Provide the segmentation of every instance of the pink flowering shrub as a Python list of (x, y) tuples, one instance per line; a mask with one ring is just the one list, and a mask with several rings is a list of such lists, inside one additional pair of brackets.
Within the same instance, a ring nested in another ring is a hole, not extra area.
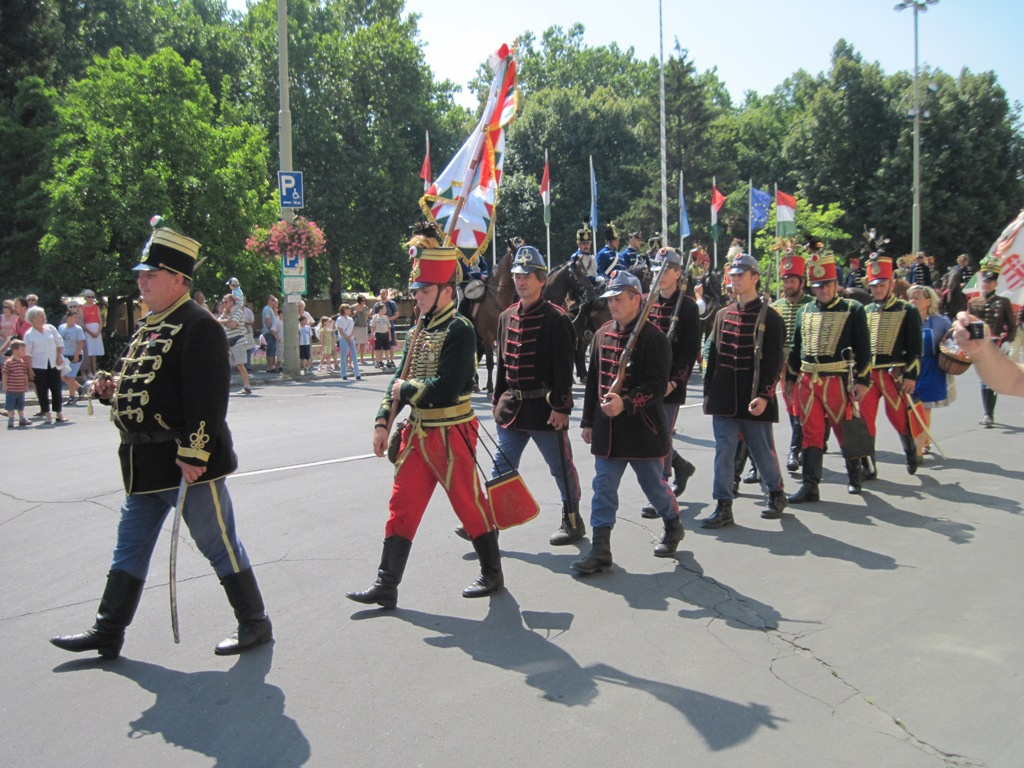
[(278, 259), (284, 254), (304, 256), (308, 259), (317, 257), (325, 251), (326, 240), (322, 231), (315, 222), (299, 216), (290, 224), (282, 220), (275, 222), (270, 228), (255, 227), (246, 242), (246, 251), (262, 257), (269, 262)]

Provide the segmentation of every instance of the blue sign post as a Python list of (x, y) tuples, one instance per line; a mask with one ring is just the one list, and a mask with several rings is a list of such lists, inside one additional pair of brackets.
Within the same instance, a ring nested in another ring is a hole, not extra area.
[(279, 171), (278, 176), (280, 199), (280, 208), (299, 209), (304, 208), (303, 180), (303, 176), (302, 172), (284, 171)]

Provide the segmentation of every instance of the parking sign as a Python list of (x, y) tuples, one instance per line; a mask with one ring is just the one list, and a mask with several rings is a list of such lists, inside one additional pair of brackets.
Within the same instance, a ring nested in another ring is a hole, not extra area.
[(280, 199), (280, 204), (281, 208), (299, 209), (304, 207), (303, 182), (303, 176), (302, 172), (287, 171), (279, 171), (278, 175)]

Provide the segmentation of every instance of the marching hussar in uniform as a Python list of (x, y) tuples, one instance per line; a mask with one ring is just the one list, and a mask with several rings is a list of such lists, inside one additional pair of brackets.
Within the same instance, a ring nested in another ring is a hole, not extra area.
[(381, 458), (388, 449), (388, 426), (393, 407), (411, 406), (411, 416), (401, 431), (382, 555), (376, 582), (364, 591), (346, 593), (349, 600), (393, 609), (397, 604), (397, 590), (407, 564), (412, 542), (429, 500), (438, 483), (443, 487), (481, 562), (481, 575), (461, 593), (467, 598), (483, 597), (501, 588), (504, 583), (496, 530), (491, 527), (487, 513), (488, 503), (476, 473), (475, 455), (479, 426), (470, 401), (476, 374), (476, 334), (469, 320), (456, 312), (455, 291), (459, 279), (458, 248), (439, 246), (440, 234), (434, 225), (420, 225), (409, 243), (413, 261), (409, 284), (420, 313), (419, 324), (407, 342), (404, 358), (383, 398), (374, 423), (373, 450)]
[(588, 371), (581, 424), (584, 442), (590, 445), (596, 462), (591, 509), (592, 549), (585, 557), (572, 563), (571, 568), (584, 575), (609, 570), (613, 564), (610, 543), (611, 532), (616, 520), (619, 484), (627, 466), (632, 468), (645, 494), (664, 522), (664, 534), (653, 552), (656, 557), (672, 557), (684, 535), (675, 497), (662, 473), (663, 461), (670, 448), (670, 437), (665, 419), (663, 399), (668, 383), (671, 360), (671, 350), (666, 336), (643, 317), (643, 302), (639, 278), (621, 269), (611, 281), (606, 294), (612, 319), (598, 330), (591, 344), (591, 365)]
[(765, 299), (758, 295), (759, 264), (752, 256), (740, 253), (728, 266), (737, 300), (725, 308), (716, 316), (704, 379), (704, 412), (712, 416), (715, 441), (715, 458), (713, 494), (717, 504), (713, 514), (701, 522), (702, 528), (718, 528), (733, 524), (734, 470), (738, 443), (741, 437), (769, 494), (768, 507), (761, 515), (764, 519), (778, 519), (787, 505), (780, 468), (774, 442), (773, 426), (778, 420), (777, 386), (783, 370), (785, 327), (780, 315), (770, 311)]
[[(785, 325), (784, 349), (788, 352), (791, 347), (799, 313), (808, 304), (815, 299), (804, 291), (806, 262), (804, 257), (788, 251), (780, 261), (780, 273), (783, 295), (770, 306), (782, 317)], [(802, 430), (794, 388), (784, 386), (783, 391), (785, 408), (791, 425), (791, 441), (786, 463), (787, 470), (796, 471), (800, 468), (802, 459)], [(784, 356), (783, 363), (783, 377), (785, 373), (786, 360)]]
[(526, 444), (532, 440), (538, 447), (560, 492), (562, 503), (562, 523), (549, 540), (552, 545), (567, 545), (582, 538), (587, 530), (579, 514), (580, 487), (567, 432), (573, 401), (573, 361), (576, 345), (576, 337), (571, 321), (564, 311), (543, 298), (542, 293), (547, 277), (547, 266), (541, 253), (533, 246), (523, 246), (517, 251), (511, 270), (519, 300), (499, 316), (497, 376), (493, 398), (498, 450), (495, 456), (491, 477), (497, 477), (518, 466)]
[[(802, 484), (799, 490), (788, 498), (790, 503), (799, 504), (818, 500), (822, 469), (826, 423), (831, 425), (842, 445), (841, 424), (849, 403), (847, 384), (848, 363), (845, 355), (852, 355), (854, 376), (852, 398), (856, 403), (862, 399), (870, 384), (871, 344), (864, 308), (859, 302), (839, 297), (836, 265), (833, 255), (817, 253), (811, 256), (808, 266), (808, 278), (816, 300), (807, 305), (798, 316), (788, 360), (786, 387), (793, 387), (802, 425)], [(849, 479), (848, 492), (859, 493), (861, 488), (860, 459), (846, 461)]]
[(110, 406), (111, 418), (120, 435), (119, 457), (126, 492), (112, 562), (94, 626), (80, 635), (52, 637), (55, 646), (73, 652), (94, 650), (107, 659), (118, 657), (141, 597), (152, 554), (166, 515), (178, 505), (197, 546), (214, 568), (237, 618), (239, 629), (215, 648), (217, 655), (235, 655), (272, 639), (272, 629), (248, 555), (236, 533), (232, 502), (225, 481), (238, 465), (226, 419), (230, 381), (227, 337), (214, 316), (191, 300), (189, 294), (199, 243), (167, 227), (156, 227), (136, 268), (139, 291), (149, 310), (111, 375), (99, 374), (92, 392)]
[[(653, 265), (656, 295), (648, 320), (669, 338), (672, 354), (669, 379), (664, 398), (664, 410), (669, 436), (673, 435), (680, 406), (685, 403), (687, 386), (700, 349), (700, 318), (696, 302), (683, 288), (681, 256), (672, 248), (661, 248), (654, 257)], [(675, 472), (674, 492), (678, 498), (684, 493), (689, 479), (695, 472), (695, 466), (683, 457), (672, 447), (663, 462), (663, 474), (667, 481)], [(657, 518), (657, 511), (651, 503), (642, 508), (642, 517)]]
[(871, 454), (865, 461), (865, 479), (874, 479), (877, 473), (874, 457), (874, 440), (876, 432), (876, 419), (880, 401), (884, 398), (887, 417), (899, 435), (905, 453), (908, 473), (915, 474), (919, 461), (916, 445), (910, 431), (907, 397), (913, 394), (919, 369), (922, 346), (922, 325), (919, 312), (910, 303), (897, 299), (893, 292), (893, 263), (890, 258), (876, 255), (867, 264), (867, 277), (873, 300), (865, 309), (871, 339), (872, 357), (871, 386), (861, 401), (860, 408), (872, 438)]

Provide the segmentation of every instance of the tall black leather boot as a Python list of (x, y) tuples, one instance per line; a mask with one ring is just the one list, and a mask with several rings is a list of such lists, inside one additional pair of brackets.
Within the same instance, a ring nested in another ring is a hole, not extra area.
[(556, 546), (564, 546), (578, 541), (586, 535), (586, 527), (579, 512), (570, 512), (568, 503), (563, 501), (562, 512), (562, 519), (560, 527), (549, 537), (549, 544)]
[(877, 478), (877, 466), (875, 458), (875, 449), (872, 444), (869, 455), (861, 458), (862, 469), (861, 474), (862, 481), (869, 481)]
[(120, 570), (111, 570), (108, 574), (106, 585), (97, 613), (94, 626), (83, 633), (69, 636), (56, 636), (49, 639), (52, 644), (62, 649), (73, 652), (96, 650), (102, 657), (110, 659), (118, 657), (124, 642), (125, 629), (132, 621), (140, 601), (145, 582)]
[(572, 563), (571, 569), (583, 575), (587, 575), (602, 571), (610, 571), (613, 565), (610, 543), (611, 526), (600, 526), (594, 528), (592, 532), (592, 546), (590, 552), (583, 558)]
[(861, 493), (861, 458), (851, 460), (847, 460), (846, 464), (848, 475), (848, 480), (847, 493), (856, 495)]
[(792, 434), (789, 453), (787, 458), (786, 467), (788, 471), (795, 472), (800, 468), (801, 464), (802, 426), (797, 416), (790, 416), (790, 421), (792, 430)]
[(916, 472), (920, 463), (920, 459), (917, 452), (917, 444), (909, 433), (905, 435), (900, 435), (905, 454), (908, 474), (914, 475)]
[(410, 552), (413, 541), (394, 535), (385, 538), (377, 580), (366, 591), (345, 593), (347, 598), (360, 603), (369, 604), (376, 604), (384, 608), (395, 608), (397, 604), (398, 586), (401, 582)]
[(273, 639), (272, 624), (265, 611), (265, 606), (252, 568), (248, 568), (238, 573), (231, 574), (221, 579), (221, 583), (235, 614), (238, 624), (238, 629), (215, 647), (215, 655), (232, 655), (239, 654), (255, 646), (269, 642)]
[(670, 557), (676, 552), (678, 545), (685, 535), (685, 531), (678, 515), (674, 517), (664, 519), (664, 533), (659, 543), (652, 552), (657, 557)]
[(802, 483), (797, 492), (788, 497), (788, 503), (793, 504), (799, 504), (819, 501), (819, 486), (822, 472), (823, 452), (822, 448), (808, 447), (803, 450), (802, 461)]
[(463, 590), (462, 595), (467, 598), (483, 597), (501, 589), (504, 585), (497, 531), (495, 530), (477, 537), (471, 541), (479, 559), (481, 567), (481, 573), (475, 581)]
[(673, 491), (677, 498), (682, 496), (686, 489), (689, 478), (692, 477), (696, 469), (694, 465), (682, 457), (673, 449), (671, 464), (675, 476), (674, 481)]

